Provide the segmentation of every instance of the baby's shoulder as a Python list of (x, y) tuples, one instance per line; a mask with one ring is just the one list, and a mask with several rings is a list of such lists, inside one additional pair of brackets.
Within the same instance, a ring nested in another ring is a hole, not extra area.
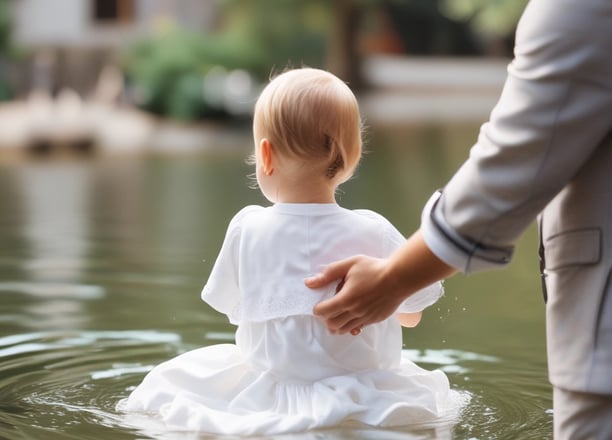
[(384, 216), (374, 211), (366, 209), (359, 209), (351, 211), (360, 219), (363, 226), (369, 230), (374, 230), (378, 232), (375, 232), (385, 237), (385, 242), (393, 243), (393, 247), (400, 243), (402, 243), (405, 239), (402, 233)]
[(262, 206), (256, 205), (249, 205), (246, 206), (236, 213), (230, 222), (229, 228), (231, 229), (236, 228), (240, 228), (242, 225), (248, 218), (263, 212), (267, 209)]
[(353, 213), (363, 219), (369, 221), (374, 222), (380, 224), (390, 225), (390, 222), (382, 215), (374, 211), (367, 209), (356, 209), (351, 211)]

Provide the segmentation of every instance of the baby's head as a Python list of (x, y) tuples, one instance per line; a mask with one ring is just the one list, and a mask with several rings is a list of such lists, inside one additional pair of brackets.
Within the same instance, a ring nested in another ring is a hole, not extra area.
[(270, 141), (276, 153), (284, 157), (298, 160), (306, 167), (339, 184), (350, 178), (359, 162), (362, 150), (361, 123), (357, 100), (347, 85), (331, 73), (313, 68), (301, 68), (284, 72), (273, 79), (262, 92), (255, 106), (253, 129), (256, 147), (264, 137)]

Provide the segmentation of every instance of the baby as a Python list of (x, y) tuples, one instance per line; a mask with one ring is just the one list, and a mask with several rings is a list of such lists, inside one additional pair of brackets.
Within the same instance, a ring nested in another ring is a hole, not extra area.
[(449, 382), (442, 371), (427, 371), (402, 357), (402, 325), (411, 326), (418, 324), (423, 309), (437, 301), (443, 291), (439, 282), (413, 295), (400, 306), (395, 316), (348, 335), (332, 335), (311, 311), (316, 303), (334, 295), (337, 285), (313, 291), (304, 285), (304, 279), (334, 261), (357, 254), (385, 258), (404, 242), (404, 237), (383, 216), (368, 210), (348, 210), (337, 205), (335, 196), (338, 186), (353, 176), (362, 154), (361, 123), (357, 100), (347, 85), (331, 73), (308, 67), (285, 72), (272, 80), (262, 92), (254, 108), (254, 166), (259, 187), (272, 206), (246, 206), (231, 220), (220, 252), (201, 297), (236, 325), (236, 343), (208, 346), (188, 352), (155, 367), (120, 406), (124, 411), (155, 412), (169, 429), (236, 435), (273, 435), (341, 425), (348, 422), (384, 427), (427, 423), (437, 420), (450, 397)]

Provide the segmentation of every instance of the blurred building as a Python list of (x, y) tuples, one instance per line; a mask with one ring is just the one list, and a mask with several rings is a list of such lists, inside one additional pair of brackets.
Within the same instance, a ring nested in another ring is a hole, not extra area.
[(9, 0), (12, 16), (14, 42), (27, 53), (26, 61), (13, 76), (18, 95), (35, 88), (44, 88), (54, 93), (66, 87), (74, 89), (82, 95), (92, 90), (104, 65), (117, 63), (123, 50), (132, 42), (166, 26), (176, 25), (184, 29), (205, 30), (213, 26), (216, 16), (216, 2), (202, 0), (14, 0)]

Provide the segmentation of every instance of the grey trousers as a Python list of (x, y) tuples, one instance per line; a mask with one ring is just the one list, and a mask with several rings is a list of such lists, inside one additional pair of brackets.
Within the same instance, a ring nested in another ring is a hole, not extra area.
[(612, 395), (603, 395), (569, 391), (555, 387), (553, 391), (553, 400), (554, 412), (553, 419), (555, 440), (612, 440)]

